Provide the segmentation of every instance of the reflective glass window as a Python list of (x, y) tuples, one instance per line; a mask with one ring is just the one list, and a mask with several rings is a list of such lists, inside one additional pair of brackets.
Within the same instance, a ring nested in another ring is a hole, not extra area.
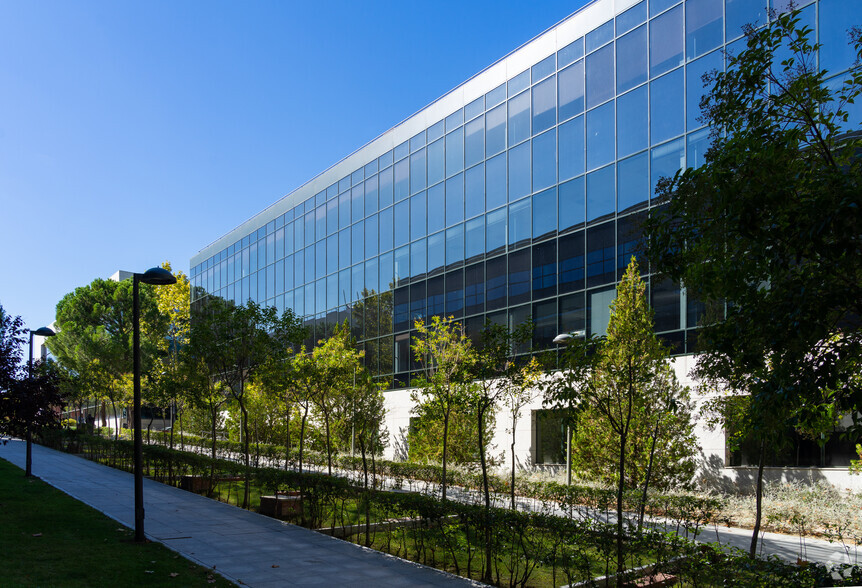
[(697, 168), (705, 164), (705, 155), (710, 145), (709, 128), (705, 128), (688, 135), (687, 155), (686, 162), (687, 167)]
[(633, 256), (638, 260), (639, 270), (642, 276), (647, 274), (649, 267), (643, 257), (643, 235), (642, 224), (646, 216), (646, 210), (637, 214), (629, 215), (619, 218), (617, 224), (617, 279), (622, 279)]
[(587, 283), (588, 287), (614, 282), (616, 277), (615, 266), (616, 257), (615, 252), (615, 224), (611, 222), (588, 228), (587, 233), (586, 265)]
[(613, 215), (616, 207), (615, 190), (615, 165), (610, 165), (587, 175), (586, 183), (587, 203), (587, 222), (592, 222)]
[(599, 26), (586, 34), (585, 39), (585, 51), (589, 53), (614, 39), (614, 21), (612, 20)]
[(650, 82), (650, 136), (651, 144), (657, 144), (684, 132), (685, 115), (684, 72), (681, 68)]
[(294, 275), (295, 277), (294, 282), (297, 286), (305, 284), (305, 274), (304, 267), (305, 255), (304, 251), (300, 250), (299, 252), (294, 255)]
[(443, 139), (439, 139), (427, 147), (428, 184), (433, 185), (444, 179), (445, 171), (445, 147)]
[(326, 275), (338, 271), (339, 254), (338, 245), (338, 234), (330, 235), (326, 240)]
[(565, 120), (581, 113), (584, 109), (584, 62), (580, 61), (558, 73), (558, 97), (559, 119), (561, 121)]
[(336, 197), (327, 203), (326, 208), (326, 234), (329, 235), (338, 231), (338, 222), (339, 218), (338, 213), (338, 201)]
[(397, 161), (402, 159), (408, 155), (409, 151), (409, 147), (407, 141), (395, 147), (394, 152), (394, 160)]
[(311, 283), (315, 278), (315, 251), (313, 246), (309, 246), (304, 250), (305, 260), (305, 273), (304, 280), (306, 284)]
[(393, 167), (388, 167), (379, 174), (379, 204), (381, 208), (388, 206), (393, 202)]
[(379, 214), (379, 247), (381, 252), (383, 252), (393, 248), (393, 240), (394, 236), (393, 231), (393, 208), (391, 207), (382, 210)]
[(531, 198), (526, 198), (509, 205), (508, 238), (508, 244), (512, 247), (518, 247), (529, 243), (531, 238), (532, 229), (531, 214)]
[(508, 296), (510, 305), (523, 303), (531, 300), (531, 249), (528, 248), (509, 254), (508, 258)]
[(466, 267), (464, 273), (465, 314), (469, 315), (484, 312), (485, 284), (485, 272), (484, 263), (479, 263), (474, 265)]
[(851, 27), (862, 25), (862, 10), (858, 3), (850, 0), (821, 0), (819, 7), (819, 40), (821, 44), (820, 53), (820, 68), (835, 73), (848, 69), (854, 62), (856, 57), (852, 44), (848, 42), (848, 32)]
[(490, 108), (504, 101), (506, 97), (506, 84), (504, 83), (485, 94), (485, 100), (486, 108)]
[(409, 161), (406, 159), (396, 162), (394, 168), (395, 184), (394, 186), (395, 200), (398, 201), (409, 196)]
[(556, 233), (557, 225), (557, 191), (554, 187), (532, 196), (532, 235), (533, 239), (539, 239), (551, 236)]
[(685, 167), (685, 152), (683, 139), (681, 138), (651, 149), (651, 194), (655, 194), (655, 190), (658, 180), (662, 177), (671, 177), (679, 170)]
[(618, 201), (618, 212), (625, 212), (646, 205), (649, 200), (649, 171), (648, 166), (649, 162), (647, 151), (633, 157), (619, 161), (617, 165), (618, 181), (617, 197)]
[(647, 17), (647, 5), (646, 0), (644, 0), (617, 16), (616, 17), (616, 33), (618, 37), (624, 34), (635, 27), (645, 22)]
[(617, 93), (622, 93), (646, 81), (647, 77), (647, 26), (642, 26), (618, 39), (616, 45), (616, 70), (617, 76), (616, 85)]
[(530, 70), (526, 70), (510, 79), (507, 83), (507, 88), (508, 96), (512, 97), (528, 87), (530, 83)]
[(506, 105), (501, 105), (486, 113), (485, 118), (485, 134), (486, 156), (491, 156), (505, 149), (506, 145)]
[(614, 45), (609, 45), (586, 57), (586, 108), (591, 108), (613, 97), (615, 85), (614, 64)]
[(507, 201), (507, 173), (506, 154), (503, 153), (493, 158), (488, 160), (485, 165), (486, 181), (486, 205), (487, 209), (493, 209), (506, 203)]
[(532, 133), (536, 134), (556, 124), (556, 79), (552, 77), (532, 87)]
[(360, 220), (364, 217), (365, 208), (364, 199), (364, 186), (361, 184), (354, 187), (351, 191), (351, 213), (352, 221), (356, 222)]
[(338, 184), (338, 188), (339, 192), (343, 192), (349, 190), (352, 184), (349, 176), (341, 179)]
[(743, 34), (743, 26), (747, 24), (755, 26), (766, 22), (766, 2), (747, 0), (725, 0), (726, 38), (728, 41), (736, 38)]
[(470, 103), (465, 106), (464, 110), (465, 116), (465, 120), (470, 120), (483, 113), (485, 108), (484, 100), (484, 96), (480, 96), (480, 97), (474, 100)]
[[(485, 173), (484, 164), (480, 164), (467, 170), (465, 174), (465, 218), (471, 218), (484, 212), (485, 208)], [(429, 213), (430, 211), (430, 201), (429, 203)]]
[[(295, 223), (291, 222), (285, 224), (284, 231), (285, 244), (284, 245), (285, 250), (285, 254), (292, 252), (294, 247), (295, 241), (294, 231)], [(239, 257), (236, 259), (239, 260)]]
[(378, 215), (370, 215), (364, 222), (365, 238), (365, 256), (368, 257), (376, 256), (378, 253), (378, 246), (379, 228)]
[(334, 274), (327, 277), (325, 282), (326, 308), (331, 309), (336, 307), (339, 305), (338, 294), (338, 274)]
[(427, 260), (426, 239), (421, 239), (410, 244), (410, 278), (423, 278), (427, 270)]
[(559, 319), (560, 323), (559, 332), (571, 333), (577, 331), (586, 329), (586, 309), (584, 293), (580, 292), (559, 299)]
[(556, 293), (557, 275), (557, 244), (556, 240), (550, 240), (543, 243), (536, 245), (532, 248), (532, 287), (534, 300), (557, 294)]
[(410, 238), (409, 230), (410, 228), (409, 202), (405, 201), (395, 205), (394, 210), (394, 219), (395, 225), (394, 229), (395, 241), (395, 247), (399, 247), (409, 242)]
[(556, 55), (552, 54), (535, 65), (531, 69), (531, 79), (534, 84), (540, 80), (555, 72), (556, 68)]
[(557, 66), (561, 69), (584, 56), (584, 51), (583, 38), (580, 38), (558, 51), (557, 56)]
[(650, 76), (654, 77), (679, 65), (683, 62), (683, 18), (682, 6), (678, 6), (650, 22)]
[(509, 199), (514, 200), (531, 193), (531, 170), (530, 166), (531, 150), (530, 142), (526, 142), (508, 151), (508, 181)]
[(305, 214), (303, 222), (304, 222), (305, 240), (305, 246), (309, 246), (313, 244), (315, 240), (315, 215), (313, 211)]
[(446, 230), (446, 263), (449, 268), (463, 263), (464, 257), (464, 236), (463, 225), (459, 224)]
[(703, 80), (704, 75), (715, 70), (723, 69), (723, 57), (721, 51), (715, 51), (686, 65), (686, 107), (687, 129), (691, 130), (703, 126), (703, 122), (697, 120), (701, 117), (700, 102), (703, 96), (709, 93), (711, 83), (705, 84)]
[(426, 132), (427, 140), (429, 143), (438, 139), (444, 135), (444, 122), (445, 121), (441, 120), (429, 127)]
[(614, 101), (586, 113), (586, 128), (587, 146), (586, 150), (587, 164), (587, 169), (592, 169), (614, 160), (615, 123), (614, 118)]
[(540, 190), (557, 183), (556, 134), (555, 129), (552, 129), (532, 139), (532, 171), (533, 191)]
[(680, 294), (679, 287), (674, 284), (671, 280), (666, 279), (661, 281), (651, 280), (650, 296), (651, 300), (651, 305), (655, 312), (654, 319), (654, 328), (656, 332), (680, 329), (680, 316), (681, 312), (680, 303)]
[(358, 263), (365, 260), (364, 247), (365, 240), (364, 229), (364, 223), (361, 221), (351, 227), (352, 234), (352, 244), (351, 242), (352, 250), (352, 263)]
[(393, 152), (389, 151), (381, 155), (378, 159), (378, 164), (380, 169), (382, 169), (393, 164)]
[(582, 226), (585, 221), (585, 202), (584, 179), (582, 176), (573, 180), (560, 184), (558, 191), (559, 207), (559, 231), (564, 232), (573, 228)]
[(504, 207), (486, 214), (486, 254), (491, 255), (505, 249), (507, 224), (506, 219), (506, 208)]
[(584, 240), (584, 230), (576, 232), (559, 238), (558, 254), (559, 260), (559, 290), (561, 294), (584, 288), (585, 257)]
[(445, 191), (444, 184), (440, 183), (432, 187), (427, 191), (428, 205), (428, 233), (440, 231), (445, 225)]
[(351, 212), (351, 203), (350, 192), (342, 193), (338, 198), (338, 222), (339, 228), (346, 228), (350, 226), (352, 217)]
[(378, 183), (377, 176), (375, 175), (365, 181), (364, 188), (365, 215), (367, 216), (374, 213), (379, 209), (378, 198)]
[(410, 151), (414, 152), (425, 146), (426, 139), (425, 138), (425, 132), (424, 130), (412, 137), (409, 141), (410, 147)]
[(687, 0), (685, 12), (686, 28), (686, 56), (690, 60), (702, 55), (721, 45), (723, 38), (723, 0)]
[(292, 290), (295, 286), (295, 281), (294, 256), (290, 255), (285, 258), (284, 263), (284, 282), (285, 290)]
[(443, 276), (439, 276), (427, 281), (427, 312), (429, 317), (437, 315), (442, 316), (444, 312), (444, 280)]
[(583, 173), (585, 152), (584, 145), (584, 117), (582, 116), (559, 126), (559, 177), (561, 181)]
[(486, 262), (486, 309), (489, 311), (505, 307), (506, 303), (507, 277), (506, 256), (501, 256)]
[(465, 125), (465, 162), (468, 167), (484, 159), (485, 155), (484, 136), (485, 138), (484, 119), (480, 117), (471, 121)]
[(518, 143), (530, 136), (530, 93), (526, 92), (508, 101), (508, 143), (510, 146)]
[[(365, 173), (365, 177), (368, 178), (372, 175), (377, 173), (378, 169), (378, 163), (376, 159), (369, 162), (371, 163), (366, 164), (364, 169)], [(327, 198), (332, 196), (335, 194), (331, 194), (327, 190)]]
[[(275, 234), (269, 234), (266, 238), (266, 265), (271, 265), (275, 260)], [(324, 219), (324, 231), (321, 231), (321, 234), (325, 234), (325, 210), (323, 211)], [(223, 261), (221, 265), (226, 266)], [(227, 284), (226, 280), (224, 283)]]
[(414, 240), (418, 238), (423, 237), (427, 234), (426, 217), (427, 219), (426, 204), (426, 194), (422, 192), (411, 197), (410, 202), (410, 239)]
[(650, 16), (654, 16), (665, 10), (681, 0), (649, 0)]
[(467, 262), (481, 259), (484, 254), (485, 248), (485, 218), (481, 216), (470, 220), (465, 223), (465, 258)]
[(619, 158), (648, 147), (648, 91), (645, 85), (617, 98), (617, 152)]
[(463, 170), (464, 153), (463, 146), (463, 128), (460, 128), (446, 136), (446, 173), (447, 177), (459, 172)]
[(392, 289), (394, 286), (394, 276), (393, 272), (394, 266), (394, 254), (390, 251), (380, 256), (378, 269), (379, 273), (379, 292), (385, 292)]
[(428, 273), (430, 274), (443, 269), (445, 265), (445, 258), (446, 246), (444, 233), (441, 231), (428, 237)]
[(426, 164), (425, 150), (421, 149), (410, 156), (410, 172), (411, 194), (426, 188), (426, 172), (425, 168)]
[(464, 306), (464, 282), (463, 271), (459, 269), (451, 272), (447, 272), (445, 276), (445, 312), (447, 316), (452, 316), (456, 318), (463, 316)]
[(360, 299), (362, 290), (365, 284), (364, 275), (364, 264), (359, 264), (351, 267), (352, 295), (349, 301), (352, 302)]
[(463, 111), (459, 109), (459, 110), (451, 114), (445, 118), (445, 127), (446, 133), (462, 125), (463, 123)]
[(338, 251), (339, 259), (339, 269), (348, 268), (351, 264), (351, 232), (350, 227), (342, 230), (338, 233), (339, 245)]
[(463, 175), (460, 174), (446, 181), (446, 225), (449, 226), (464, 220), (464, 206)]
[(396, 286), (404, 285), (409, 279), (409, 265), (410, 259), (409, 250), (409, 246), (404, 246), (394, 250), (394, 278)]

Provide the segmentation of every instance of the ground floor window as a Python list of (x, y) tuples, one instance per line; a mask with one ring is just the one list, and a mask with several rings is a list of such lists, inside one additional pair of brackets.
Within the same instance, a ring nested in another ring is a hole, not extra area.
[(533, 458), (535, 464), (565, 464), (565, 427), (558, 412), (551, 410), (535, 410), (532, 415), (534, 436), (533, 441)]
[[(822, 442), (802, 435), (791, 427), (782, 436), (782, 441), (767, 448), (765, 463), (766, 467), (848, 467), (851, 460), (858, 459), (854, 442), (843, 436), (840, 431), (832, 434), (828, 439), (824, 438)], [(726, 454), (726, 462), (728, 466), (757, 466), (759, 461), (759, 443), (750, 437), (742, 441), (738, 449), (732, 450), (728, 447)]]

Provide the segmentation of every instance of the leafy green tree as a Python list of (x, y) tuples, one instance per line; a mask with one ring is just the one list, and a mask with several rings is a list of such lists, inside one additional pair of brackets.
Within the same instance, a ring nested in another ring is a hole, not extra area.
[(508, 413), (508, 431), (511, 435), (510, 453), (511, 461), (510, 484), (510, 508), (514, 511), (516, 507), (515, 500), (516, 456), (515, 449), (517, 424), (521, 417), (522, 410), (537, 399), (541, 393), (541, 387), (538, 385), (542, 374), (542, 368), (537, 358), (533, 357), (526, 364), (518, 366), (517, 370), (512, 373), (510, 378), (503, 390), (501, 400)]
[(418, 393), (414, 393), (413, 400), (418, 406), (426, 402), (435, 409), (441, 417), (443, 422), (442, 443), (442, 500), (446, 500), (447, 483), (446, 478), (449, 425), (453, 409), (466, 403), (470, 385), (470, 370), (475, 360), (470, 340), (464, 333), (461, 325), (453, 320), (434, 316), (428, 326), (421, 319), (414, 322), (419, 335), (413, 344), (413, 351), (422, 371), (414, 383), (418, 389)]
[(8, 390), (16, 379), (21, 366), (22, 358), (22, 347), (26, 340), (26, 334), (21, 317), (9, 315), (0, 304), (0, 391)]
[[(750, 395), (747, 418), (765, 450), (767, 440), (792, 420), (805, 429), (814, 429), (824, 414), (858, 410), (862, 394), (852, 375), (862, 352), (859, 318), (862, 314), (862, 212), (859, 202), (862, 179), (860, 128), (850, 121), (848, 107), (862, 93), (862, 70), (857, 64), (837, 86), (826, 79), (833, 74), (816, 68), (819, 45), (810, 42), (812, 30), (800, 27), (797, 11), (776, 17), (766, 28), (748, 31), (747, 48), (729, 62), (726, 72), (712, 75), (713, 89), (700, 105), (712, 132), (712, 143), (703, 165), (659, 182), (658, 196), (664, 207), (647, 224), (649, 255), (659, 271), (685, 284), (690, 294), (706, 303), (726, 305), (725, 319), (705, 323), (698, 338), (702, 353), (697, 369), (701, 378), (723, 383), (729, 390)], [(763, 458), (758, 469), (757, 510), (750, 551), (755, 556), (760, 523)], [(862, 54), (859, 30), (850, 33), (857, 56)]]

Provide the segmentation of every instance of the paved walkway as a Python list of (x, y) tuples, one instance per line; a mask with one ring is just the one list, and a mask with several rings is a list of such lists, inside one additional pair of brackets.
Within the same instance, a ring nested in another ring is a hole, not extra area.
[[(468, 580), (327, 536), (150, 480), (144, 479), (145, 527), (147, 537), (206, 567), (213, 568), (227, 578), (239, 584), (261, 588), (283, 586), (376, 586), (383, 587), (482, 586)], [(132, 474), (34, 444), (33, 449), (33, 474), (46, 482), (129, 527), (134, 527)], [(0, 444), (0, 457), (20, 467), (24, 467), (25, 443), (14, 440), (4, 445)]]

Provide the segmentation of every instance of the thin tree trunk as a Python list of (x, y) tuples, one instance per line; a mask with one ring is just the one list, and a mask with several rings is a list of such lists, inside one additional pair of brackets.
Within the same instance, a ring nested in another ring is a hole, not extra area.
[(304, 439), (307, 417), (308, 410), (306, 408), (303, 414), (301, 422), (300, 436), (299, 443), (299, 473), (302, 474), (303, 470), (303, 459)]
[(617, 529), (616, 544), (617, 566), (617, 576), (616, 580), (617, 586), (621, 588), (624, 584), (624, 571), (625, 569), (623, 557), (623, 497), (625, 485), (625, 454), (626, 438), (624, 434), (620, 440), (620, 445), (619, 468), (618, 472), (619, 478), (617, 492)]
[(757, 553), (758, 535), (760, 530), (762, 513), (763, 476), (765, 461), (765, 439), (761, 441), (760, 450), (760, 454), (756, 484), (756, 513), (749, 553), (750, 558), (754, 559)]
[(515, 451), (516, 435), (515, 431), (517, 419), (516, 414), (518, 413), (513, 413), (512, 424), (512, 442), (510, 447), (511, 451), (511, 465), (512, 463), (510, 491), (511, 501), (511, 510), (516, 510), (515, 497), (515, 489), (516, 475), (515, 471), (516, 463)]
[(324, 413), (325, 428), (326, 440), (327, 456), (328, 474), (331, 478), (332, 474), (332, 454), (331, 445), (330, 430), (329, 415), (326, 413)]
[(477, 411), (478, 419), (478, 430), (481, 468), (482, 469), (483, 487), (485, 507), (484, 527), (485, 543), (485, 568), (483, 576), (483, 581), (487, 583), (491, 581), (492, 572), (491, 567), (491, 540), (490, 517), (490, 498), (484, 440), (484, 429), (483, 425), (485, 413), (487, 406), (480, 406)]
[(286, 412), (286, 432), (285, 455), (285, 462), (284, 469), (288, 470), (289, 466), (290, 454), (290, 408)]
[(442, 501), (446, 502), (447, 480), (447, 452), (448, 428), (450, 412), (451, 408), (448, 407), (444, 414), (443, 450), (442, 459)]
[(246, 408), (243, 399), (242, 393), (239, 398), (239, 403), (241, 411), (241, 424), (243, 433), (244, 463), (245, 467), (244, 478), (244, 492), (242, 506), (243, 510), (248, 508), (250, 492), (249, 486), (250, 474), (250, 442), (248, 426), (248, 417)]
[(651, 475), (651, 471), (653, 466), (655, 449), (659, 432), (659, 422), (657, 422), (652, 439), (648, 465), (646, 473), (640, 505), (638, 523), (638, 532), (641, 531), (645, 513), (645, 508)]

